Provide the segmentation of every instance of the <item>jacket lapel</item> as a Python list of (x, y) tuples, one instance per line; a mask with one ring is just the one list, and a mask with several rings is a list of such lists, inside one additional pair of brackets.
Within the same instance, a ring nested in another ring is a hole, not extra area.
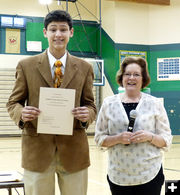
[(62, 84), (61, 83), (61, 88), (65, 88), (69, 83), (75, 75), (77, 73), (78, 69), (77, 64), (76, 66), (76, 61), (68, 52), (66, 64), (65, 71)]
[(43, 78), (47, 83), (50, 87), (51, 87), (55, 86), (53, 85), (53, 81), (50, 68), (49, 62), (47, 54), (47, 52), (43, 52), (45, 53), (42, 53), (41, 57), (37, 65), (37, 69), (38, 69), (40, 73)]

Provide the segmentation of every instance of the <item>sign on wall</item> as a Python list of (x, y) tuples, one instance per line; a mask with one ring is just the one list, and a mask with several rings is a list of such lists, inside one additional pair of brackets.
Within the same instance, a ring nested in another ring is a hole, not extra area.
[(119, 60), (120, 64), (121, 64), (125, 57), (133, 56), (136, 57), (141, 57), (145, 59), (147, 59), (147, 52), (145, 51), (131, 51), (123, 50), (119, 50)]
[(180, 80), (180, 58), (176, 57), (178, 58), (158, 58), (157, 61), (157, 80), (159, 81), (176, 80)]

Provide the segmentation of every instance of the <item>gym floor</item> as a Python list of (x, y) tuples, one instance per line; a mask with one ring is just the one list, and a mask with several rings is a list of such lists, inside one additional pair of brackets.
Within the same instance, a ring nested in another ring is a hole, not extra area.
[[(89, 167), (88, 194), (86, 195), (94, 195), (98, 194), (107, 195), (111, 195), (108, 184), (106, 180), (107, 166), (107, 151), (101, 151), (96, 145), (92, 136), (88, 137), (90, 148), (91, 166)], [(17, 171), (23, 174), (23, 170), (21, 167), (21, 137), (11, 137), (9, 138), (0, 138), (0, 171)], [(166, 180), (180, 180), (180, 136), (174, 136), (172, 145), (169, 151), (164, 153), (164, 172)], [(15, 190), (11, 190), (13, 195), (19, 194), (22, 195), (23, 193), (21, 188), (17, 188), (18, 194)], [(0, 189), (0, 195), (8, 195), (7, 189)], [(57, 184), (56, 185), (56, 195), (60, 195)], [(163, 186), (162, 195), (165, 195), (165, 191)]]

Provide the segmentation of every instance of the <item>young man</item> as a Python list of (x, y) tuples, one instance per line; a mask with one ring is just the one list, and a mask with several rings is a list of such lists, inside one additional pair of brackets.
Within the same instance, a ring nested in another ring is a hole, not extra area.
[[(89, 150), (87, 138), (85, 130), (91, 122), (95, 119), (96, 113), (92, 89), (93, 83), (93, 70), (90, 64), (81, 59), (75, 57), (69, 54), (66, 49), (69, 39), (73, 36), (72, 19), (67, 12), (59, 10), (55, 10), (46, 15), (44, 22), (44, 36), (48, 39), (49, 47), (44, 53), (21, 60), (18, 64), (16, 71), (16, 80), (14, 88), (7, 104), (8, 111), (11, 117), (22, 130), (22, 165), (24, 169), (24, 179), (26, 195), (53, 195), (55, 192), (54, 186), (55, 180), (55, 173), (57, 173), (59, 187), (62, 195), (86, 195), (87, 189), (87, 168), (90, 164), (89, 159)], [(38, 107), (40, 87), (54, 87), (54, 62), (59, 59), (62, 63), (62, 68), (63, 79), (60, 88), (76, 89), (75, 103), (75, 107), (71, 113), (74, 115), (73, 136), (65, 135), (37, 134), (37, 120), (40, 113)]]

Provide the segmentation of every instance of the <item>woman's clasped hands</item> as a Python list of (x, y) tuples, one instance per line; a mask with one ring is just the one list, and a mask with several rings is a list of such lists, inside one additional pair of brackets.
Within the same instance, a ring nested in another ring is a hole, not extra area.
[(122, 144), (140, 143), (147, 142), (147, 141), (151, 141), (152, 137), (152, 133), (151, 132), (143, 131), (145, 130), (140, 130), (135, 132), (131, 132), (125, 131), (127, 132), (121, 132), (123, 133), (119, 134), (119, 138), (120, 138)]

